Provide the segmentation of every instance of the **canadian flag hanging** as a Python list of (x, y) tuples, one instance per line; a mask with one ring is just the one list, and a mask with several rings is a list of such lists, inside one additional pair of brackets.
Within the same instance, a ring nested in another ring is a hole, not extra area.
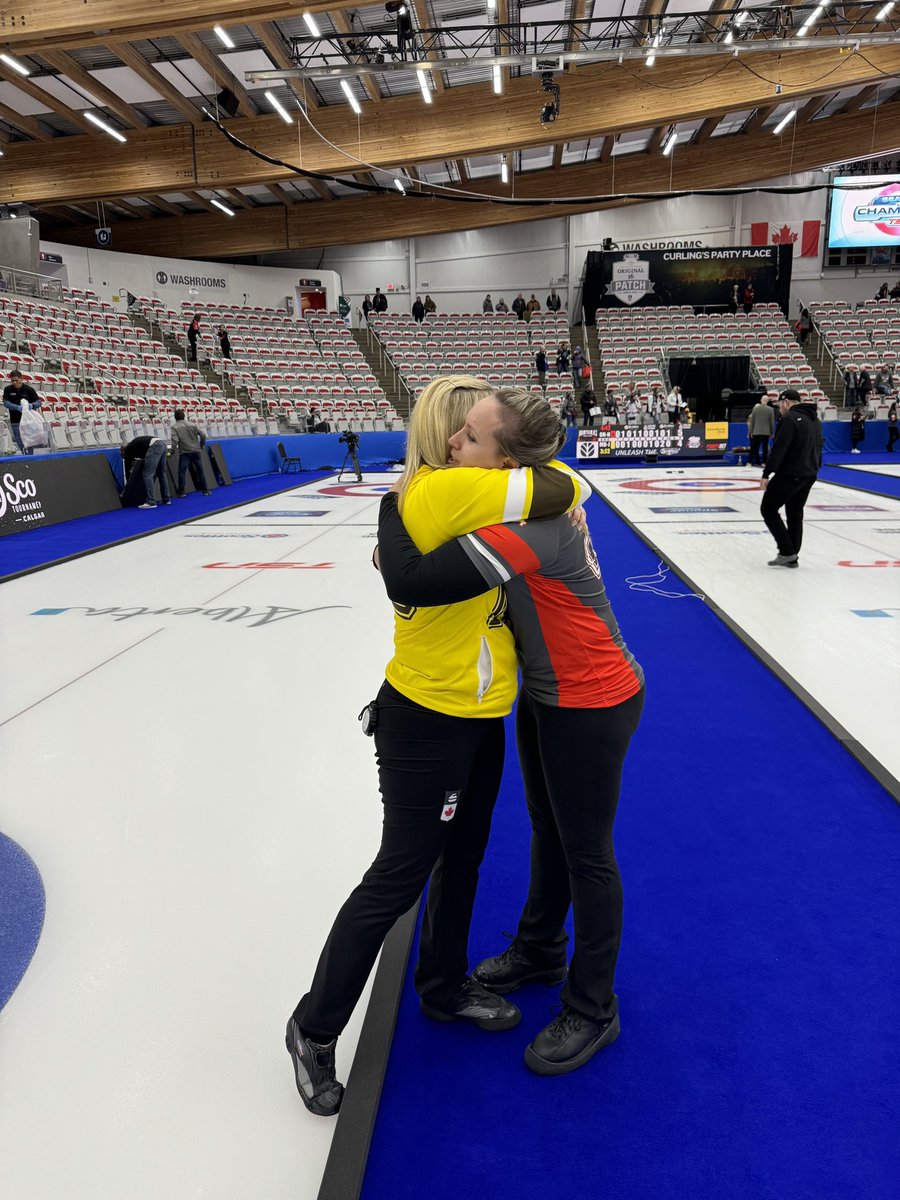
[(817, 257), (819, 252), (820, 224), (819, 220), (807, 220), (802, 222), (802, 236), (785, 223), (779, 228), (772, 226), (767, 222), (751, 223), (751, 245), (756, 246), (792, 244), (800, 243), (800, 257)]

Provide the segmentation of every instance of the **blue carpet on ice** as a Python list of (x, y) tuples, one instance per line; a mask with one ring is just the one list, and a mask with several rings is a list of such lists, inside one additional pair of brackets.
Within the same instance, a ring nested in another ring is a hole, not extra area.
[[(897, 1036), (900, 989), (900, 807), (702, 602), (631, 593), (624, 577), (654, 572), (657, 557), (597, 499), (589, 506), (591, 527), (617, 615), (648, 677), (647, 707), (627, 763), (616, 841), (625, 885), (625, 933), (617, 978), (623, 1036), (580, 1072), (552, 1079), (534, 1077), (521, 1061), (529, 1037), (550, 1020), (556, 992), (536, 987), (515, 994), (524, 1014), (518, 1030), (493, 1035), (460, 1025), (437, 1025), (421, 1017), (408, 973), (362, 1194), (365, 1200), (454, 1200), (469, 1193), (506, 1200), (590, 1200), (896, 1200), (900, 1165), (900, 1040)], [(500, 931), (514, 929), (526, 888), (529, 832), (512, 746), (477, 904), (471, 941), (472, 962), (506, 947)]]
[[(872, 494), (896, 498), (900, 498), (900, 477), (857, 469), (851, 470), (836, 464), (832, 466), (823, 466), (819, 473), (819, 478), (822, 482), (838, 484)], [(880, 462), (892, 462), (891, 456), (885, 455), (876, 460)]]
[(154, 509), (127, 508), (69, 521), (0, 538), (0, 582), (6, 577), (45, 566), (69, 557), (100, 549), (118, 542), (131, 540), (170, 526), (205, 517), (221, 511), (328, 477), (333, 471), (275, 474), (237, 479), (230, 485), (218, 488), (208, 497), (196, 492), (190, 493), (182, 500), (173, 499), (172, 504)]
[(0, 1010), (6, 1005), (29, 965), (40, 938), (45, 912), (45, 895), (40, 873), (28, 854), (14, 841), (0, 833)]

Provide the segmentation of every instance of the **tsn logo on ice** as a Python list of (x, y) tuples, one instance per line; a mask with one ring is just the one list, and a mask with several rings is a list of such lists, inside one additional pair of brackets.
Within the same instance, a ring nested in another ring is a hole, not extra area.
[(41, 502), (37, 497), (37, 489), (34, 480), (27, 478), (17, 479), (12, 472), (7, 472), (0, 481), (0, 519), (4, 518), (9, 508), (23, 521), (43, 519)]

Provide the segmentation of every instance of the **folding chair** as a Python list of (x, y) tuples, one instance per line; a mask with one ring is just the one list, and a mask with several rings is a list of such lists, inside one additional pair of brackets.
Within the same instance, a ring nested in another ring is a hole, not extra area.
[(289, 473), (293, 470), (299, 471), (303, 468), (299, 457), (292, 457), (287, 454), (284, 442), (280, 441), (277, 444), (277, 448), (281, 461), (281, 473)]

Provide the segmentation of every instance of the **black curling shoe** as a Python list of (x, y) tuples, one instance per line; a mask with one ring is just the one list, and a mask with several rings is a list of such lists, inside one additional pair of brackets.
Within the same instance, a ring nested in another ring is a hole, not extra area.
[(326, 1116), (336, 1115), (340, 1109), (344, 1088), (335, 1078), (335, 1038), (326, 1044), (319, 1044), (306, 1037), (292, 1017), (288, 1022), (286, 1033), (286, 1046), (293, 1062), (297, 1089), (307, 1109), (315, 1115)]
[(468, 1022), (486, 1031), (503, 1031), (511, 1029), (518, 1025), (521, 1019), (521, 1012), (516, 1006), (497, 995), (487, 990), (470, 976), (464, 982), (445, 1008), (436, 1008), (420, 998), (420, 1010), (431, 1019), (444, 1022), (459, 1020)]
[(525, 1064), (534, 1072), (541, 1075), (560, 1075), (577, 1069), (584, 1065), (602, 1048), (613, 1043), (620, 1035), (620, 1023), (618, 1013), (609, 1021), (595, 1022), (568, 1006), (564, 1006), (559, 1016), (536, 1036), (524, 1053)]
[(473, 971), (473, 978), (484, 988), (492, 992), (505, 993), (515, 991), (528, 983), (541, 983), (549, 985), (558, 985), (566, 979), (567, 971), (565, 963), (558, 967), (543, 967), (537, 965), (523, 953), (517, 940), (513, 939), (508, 948), (501, 954), (485, 960)]

